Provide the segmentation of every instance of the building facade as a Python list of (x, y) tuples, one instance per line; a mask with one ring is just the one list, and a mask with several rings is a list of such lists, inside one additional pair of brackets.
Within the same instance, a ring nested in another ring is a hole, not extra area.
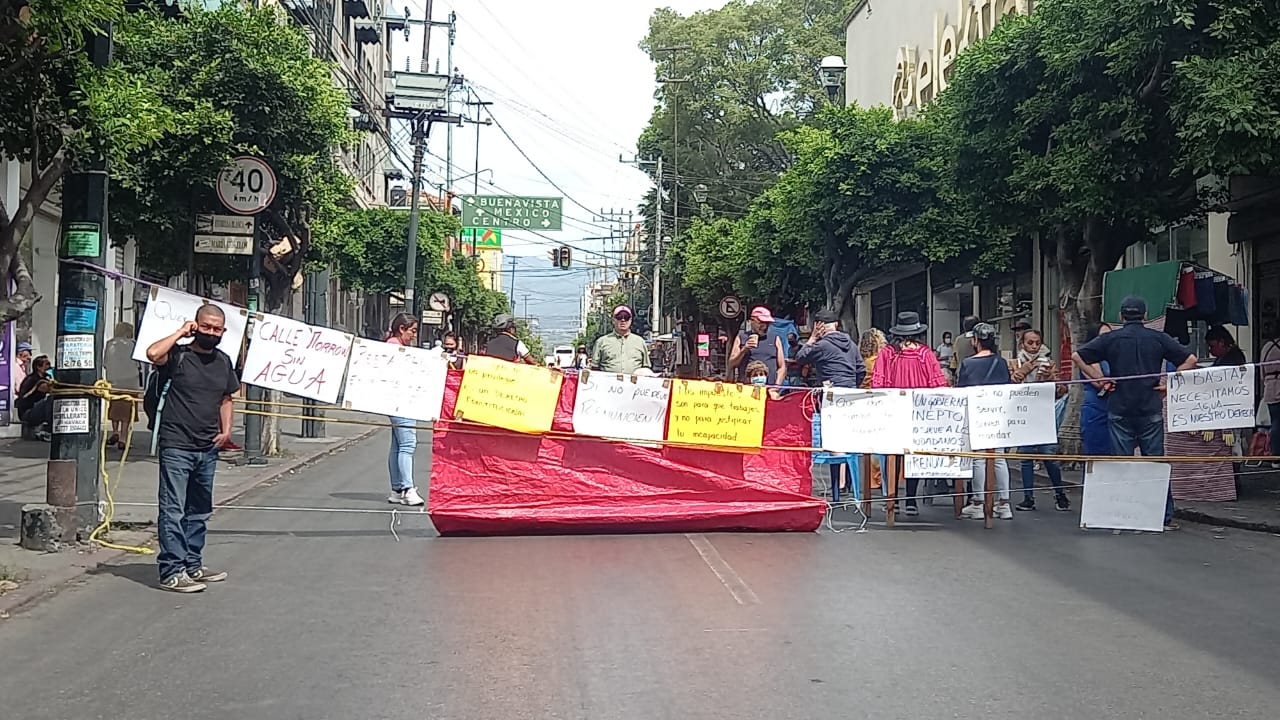
[[(846, 101), (865, 107), (890, 106), (899, 118), (911, 117), (946, 88), (955, 59), (971, 45), (982, 40), (1006, 17), (1034, 13), (1034, 0), (863, 0), (855, 5), (846, 23)], [(899, 311), (918, 311), (929, 322), (932, 344), (940, 343), (943, 332), (959, 333), (961, 318), (971, 313), (998, 326), (1002, 330), (1001, 346), (1007, 353), (1012, 346), (1012, 324), (1023, 318), (1045, 333), (1045, 340), (1056, 352), (1070, 347), (1060, 303), (1061, 289), (1056, 273), (1036, 242), (1026, 242), (1013, 257), (1013, 271), (977, 281), (966, 268), (924, 263), (904, 266), (855, 288), (855, 300), (860, 326), (888, 327)], [(1120, 265), (1120, 269), (1179, 259), (1249, 285), (1253, 277), (1251, 242), (1230, 240), (1228, 213), (1211, 213), (1188, 224), (1156, 230), (1152, 240), (1129, 249)], [(1257, 343), (1253, 330), (1238, 328), (1238, 342), (1251, 358)], [(1192, 332), (1191, 343), (1198, 355), (1205, 355), (1202, 326)], [(1271, 272), (1280, 279), (1280, 252)], [(1280, 284), (1271, 303), (1280, 307)]]

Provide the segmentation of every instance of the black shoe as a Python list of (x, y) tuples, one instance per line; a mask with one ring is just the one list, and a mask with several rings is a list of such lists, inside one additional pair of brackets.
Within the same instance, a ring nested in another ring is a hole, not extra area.
[(1056, 510), (1065, 512), (1071, 510), (1071, 505), (1068, 497), (1064, 494), (1057, 494), (1055, 501)]
[(1015, 509), (1021, 511), (1035, 511), (1036, 507), (1034, 499), (1023, 499), (1025, 500), (1015, 506)]

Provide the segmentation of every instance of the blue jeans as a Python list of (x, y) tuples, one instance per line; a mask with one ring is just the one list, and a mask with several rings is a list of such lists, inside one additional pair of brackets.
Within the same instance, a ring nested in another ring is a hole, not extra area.
[(413, 463), (417, 438), (416, 421), (408, 418), (391, 417), (392, 427), (390, 450), (388, 460), (391, 487), (393, 491), (400, 492), (414, 487), (413, 474)]
[[(1024, 494), (1024, 500), (1034, 502), (1034, 460), (1024, 459), (1021, 463), (1021, 475)], [(1042, 461), (1057, 497), (1065, 493), (1062, 476), (1062, 468), (1060, 462), (1046, 458)], [(1034, 454), (1052, 456), (1057, 454), (1057, 445), (1053, 444), (1018, 448), (1018, 454)]]
[(184, 570), (194, 570), (202, 567), (202, 552), (206, 543), (207, 521), (213, 511), (213, 488), (218, 452), (216, 448), (205, 450), (187, 450), (162, 447), (159, 452), (159, 482), (157, 527), (160, 551), (157, 557), (159, 574), (162, 581)]
[[(1109, 428), (1111, 437), (1113, 454), (1119, 456), (1132, 456), (1136, 448), (1142, 456), (1163, 456), (1165, 452), (1164, 443), (1164, 430), (1165, 422), (1162, 415), (1157, 414), (1149, 416), (1129, 417), (1109, 415)], [(1175, 508), (1172, 493), (1172, 486), (1170, 485), (1165, 514), (1165, 523), (1172, 520)]]

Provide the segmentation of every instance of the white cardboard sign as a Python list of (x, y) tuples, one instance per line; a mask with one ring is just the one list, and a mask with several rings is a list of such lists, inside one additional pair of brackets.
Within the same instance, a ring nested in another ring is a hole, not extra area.
[(86, 398), (58, 398), (53, 401), (52, 412), (51, 432), (58, 435), (87, 433), (90, 429), (90, 401)]
[(409, 418), (424, 422), (433, 422), (439, 419), (449, 361), (438, 351), (362, 339), (355, 339), (343, 394), (343, 406), (350, 409), (382, 415)]
[[(153, 343), (170, 335), (182, 327), (186, 322), (194, 320), (196, 311), (206, 303), (219, 307), (225, 313), (225, 333), (218, 347), (236, 362), (245, 336), (247, 323), (247, 310), (223, 303), (208, 300), (167, 288), (152, 287), (131, 358), (140, 362), (148, 362), (146, 351)], [(188, 344), (191, 339), (183, 339), (178, 344)]]
[(328, 403), (336, 403), (351, 350), (352, 336), (332, 329), (310, 326), (291, 319), (272, 315), (262, 315), (254, 318), (242, 379), (246, 383)]
[(1080, 528), (1135, 530), (1162, 532), (1171, 472), (1169, 464), (1148, 462), (1099, 461), (1088, 464), (1085, 475), (1080, 522)]
[(622, 376), (600, 372), (581, 371), (574, 406), (573, 424), (576, 434), (653, 441), (661, 441), (664, 437), (670, 394), (669, 382), (657, 377), (635, 376)]
[(821, 439), (823, 449), (836, 453), (863, 453), (901, 455), (912, 444), (912, 394), (906, 390), (868, 390), (833, 388), (824, 391), (821, 412)]
[[(965, 452), (970, 451), (968, 428), (968, 392), (964, 389), (918, 389), (913, 391), (912, 432), (912, 451)], [(905, 458), (905, 478), (970, 478), (972, 474), (972, 458), (911, 454)]]
[(1016, 385), (994, 385), (970, 387), (968, 405), (969, 439), (973, 450), (982, 450), (1055, 444), (1057, 440), (1055, 404), (1055, 386), (1052, 382)]
[(1255, 391), (1256, 366), (1252, 365), (1204, 368), (1169, 374), (1167, 378), (1166, 413), (1166, 429), (1170, 432), (1196, 432), (1212, 430), (1254, 427), (1257, 402)]

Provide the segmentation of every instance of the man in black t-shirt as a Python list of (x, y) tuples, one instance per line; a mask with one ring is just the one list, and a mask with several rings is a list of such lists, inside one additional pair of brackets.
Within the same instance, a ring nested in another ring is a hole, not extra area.
[[(216, 349), (225, 331), (225, 315), (219, 307), (206, 304), (197, 310), (195, 321), (186, 322), (178, 331), (152, 344), (146, 351), (147, 359), (159, 368), (162, 393), (156, 430), (159, 459), (158, 560), (161, 589), (184, 593), (201, 592), (208, 582), (224, 581), (228, 574), (205, 567), (202, 557), (209, 517), (212, 513), (214, 477), (219, 449), (229, 441), (232, 419), (232, 397), (241, 386), (230, 356)], [(187, 345), (177, 344), (188, 337), (193, 341)]]

